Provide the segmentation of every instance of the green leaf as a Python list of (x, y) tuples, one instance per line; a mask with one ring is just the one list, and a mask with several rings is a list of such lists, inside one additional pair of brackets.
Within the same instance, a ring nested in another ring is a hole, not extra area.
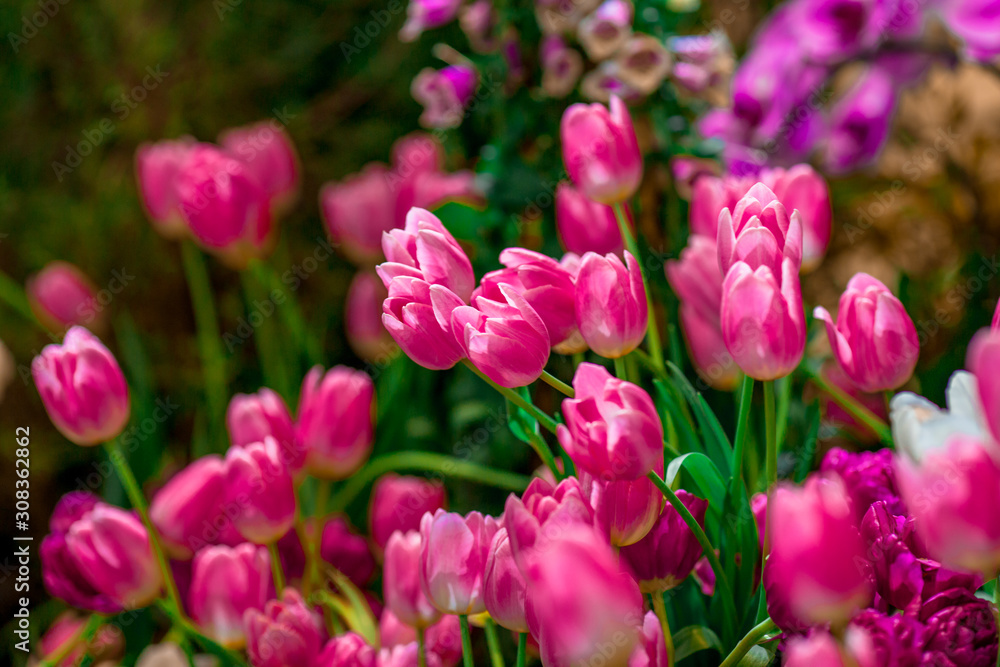
[(683, 469), (694, 488), (693, 492), (698, 496), (708, 500), (709, 506), (706, 518), (706, 532), (710, 535), (718, 535), (726, 494), (726, 481), (712, 460), (702, 453), (693, 452), (674, 458), (667, 466), (665, 480), (671, 487), (675, 486), (675, 482), (678, 475)]
[(795, 478), (796, 482), (801, 483), (811, 470), (818, 441), (818, 435), (820, 424), (820, 410), (817, 403), (814, 403), (807, 408), (806, 417), (808, 428), (803, 445), (799, 453), (799, 457), (795, 472)]
[(678, 387), (692, 408), (696, 420), (701, 431), (705, 448), (705, 452), (724, 474), (727, 479), (731, 472), (732, 446), (722, 426), (699, 392), (697, 392), (680, 369), (669, 360), (666, 364)]
[(772, 661), (774, 657), (774, 653), (769, 651), (761, 646), (753, 646), (750, 650), (738, 663), (738, 667), (767, 667)]
[(713, 648), (721, 654), (724, 650), (720, 638), (709, 628), (704, 626), (688, 626), (675, 633), (673, 637), (675, 648), (675, 658), (678, 662), (697, 652)]
[(678, 447), (681, 452), (692, 452), (700, 449), (700, 442), (688, 417), (682, 409), (681, 405), (672, 390), (672, 386), (657, 379), (654, 383), (657, 397), (664, 408), (678, 434)]

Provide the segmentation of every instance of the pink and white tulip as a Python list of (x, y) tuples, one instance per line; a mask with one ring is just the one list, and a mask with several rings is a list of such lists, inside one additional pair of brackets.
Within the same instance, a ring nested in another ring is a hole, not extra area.
[(594, 512), (582, 490), (578, 479), (569, 477), (555, 484), (541, 478), (534, 478), (520, 498), (512, 494), (508, 497), (503, 517), (512, 553), (520, 566), (529, 552), (546, 539), (559, 535), (575, 526), (582, 526), (593, 530), (595, 520)]
[(442, 615), (425, 592), (422, 583), (422, 561), (423, 539), (419, 531), (402, 532), (397, 530), (391, 536), (385, 546), (383, 573), (383, 591), (386, 608), (405, 624), (415, 628), (425, 628), (435, 623)]
[(431, 284), (420, 278), (404, 276), (392, 277), (387, 284), (389, 297), (383, 302), (382, 324), (398, 346), (416, 363), (432, 370), (444, 370), (452, 367), (466, 355), (462, 346), (452, 333), (451, 318), (454, 310), (466, 304), (460, 297), (443, 285)]
[(491, 543), (499, 527), (495, 518), (471, 511), (466, 517), (439, 509), (433, 515), (425, 514), (421, 521), (420, 531), (422, 540), (420, 560), (420, 577), (424, 592), (435, 607), (445, 613), (465, 615), (481, 613), (486, 610), (483, 593), (483, 580)]
[[(597, 478), (582, 472), (580, 477), (584, 493), (589, 496), (589, 501), (595, 512), (596, 525), (602, 529), (613, 546), (622, 547), (636, 543), (643, 539), (655, 524), (664, 506), (664, 498), (662, 494), (650, 480), (644, 477), (633, 480), (611, 481)], [(662, 460), (654, 469), (662, 478), (663, 472)]]
[(485, 568), (483, 583), (485, 606), (491, 617), (497, 624), (514, 632), (528, 632), (525, 607), (527, 591), (527, 586), (523, 575), (514, 558), (509, 536), (505, 527), (500, 527), (492, 540)]

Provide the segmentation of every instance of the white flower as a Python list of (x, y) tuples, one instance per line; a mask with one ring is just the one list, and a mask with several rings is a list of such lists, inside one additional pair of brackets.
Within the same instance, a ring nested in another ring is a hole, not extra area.
[(952, 435), (963, 434), (986, 440), (988, 436), (977, 392), (976, 377), (965, 371), (957, 371), (950, 377), (946, 391), (947, 409), (943, 409), (927, 399), (911, 392), (901, 392), (893, 397), (890, 403), (890, 418), (893, 437), (898, 451), (917, 463), (929, 452), (942, 447)]

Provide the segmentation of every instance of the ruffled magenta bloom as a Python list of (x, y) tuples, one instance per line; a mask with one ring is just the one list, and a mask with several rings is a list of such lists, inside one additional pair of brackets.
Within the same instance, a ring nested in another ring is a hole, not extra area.
[(49, 263), (40, 271), (26, 280), (25, 292), (32, 311), (41, 323), (47, 328), (53, 331), (61, 332), (74, 325), (87, 325), (102, 324), (106, 318), (100, 316), (104, 308), (97, 300), (97, 289), (92, 282), (79, 268), (67, 262), (55, 261)]
[(573, 104), (565, 111), (561, 121), (560, 133), (564, 164), (571, 179), (581, 193), (589, 199), (606, 204), (620, 203), (629, 198), (636, 192), (642, 178), (643, 163), (631, 118), (625, 105), (617, 96), (611, 95), (609, 107), (598, 104)]
[(831, 171), (837, 173), (850, 171), (873, 160), (886, 143), (896, 102), (897, 94), (892, 75), (882, 67), (872, 66), (854, 86), (831, 110), (830, 128), (826, 148), (826, 166)]
[(315, 662), (316, 667), (376, 667), (378, 654), (361, 636), (353, 632), (347, 632), (330, 639), (325, 645)]
[(970, 344), (967, 355), (967, 366), (976, 379), (975, 383), (983, 418), (995, 442), (1000, 442), (1000, 329), (982, 330), (974, 336)]
[(403, 623), (415, 628), (425, 628), (433, 624), (441, 617), (441, 613), (432, 603), (422, 584), (422, 555), (423, 539), (419, 531), (402, 532), (396, 531), (391, 536), (385, 546), (383, 569), (383, 590), (386, 609), (390, 611)]
[(880, 665), (917, 666), (923, 664), (921, 648), (925, 640), (923, 626), (914, 618), (905, 614), (886, 615), (873, 609), (864, 609), (852, 618), (846, 634), (846, 644), (856, 648), (858, 662), (865, 667)]
[(430, 284), (422, 279), (399, 275), (387, 283), (389, 297), (383, 303), (382, 323), (395, 342), (416, 363), (432, 370), (444, 370), (453, 367), (464, 355), (463, 348), (452, 333), (451, 324), (451, 315), (456, 308), (465, 305), (464, 301), (448, 288), (441, 285)]
[[(578, 51), (568, 46), (563, 38), (559, 35), (550, 34), (543, 37), (539, 52), (542, 68), (542, 79), (541, 86), (546, 95), (551, 98), (560, 99), (564, 98), (572, 92), (580, 78), (584, 68), (583, 58)], [(614, 250), (599, 250), (590, 248), (596, 252), (610, 252)]]
[(124, 376), (114, 356), (96, 337), (83, 327), (73, 326), (66, 334), (62, 344), (48, 344), (33, 361), (31, 368), (34, 382), (48, 414), (54, 425), (66, 438), (79, 445), (92, 446), (114, 439), (122, 432), (130, 417), (130, 408), (128, 391)]
[(213, 537), (217, 531), (216, 520), (223, 517), (226, 490), (227, 468), (222, 458), (217, 455), (207, 455), (191, 463), (170, 479), (153, 497), (149, 510), (150, 518), (158, 533), (162, 544), (172, 557), (185, 560), (191, 559), (199, 548), (214, 541)]
[(767, 183), (788, 211), (798, 211), (802, 226), (803, 245), (802, 256), (803, 270), (811, 270), (817, 267), (825, 256), (832, 232), (832, 209), (829, 188), (825, 180), (809, 164), (799, 164), (787, 169), (775, 169), (764, 172), (760, 178)]
[[(643, 592), (657, 594), (676, 587), (692, 572), (703, 551), (693, 533), (673, 506), (668, 504), (664, 508), (649, 533), (636, 543), (622, 548), (620, 552), (623, 562), (634, 576)], [(688, 508), (699, 524), (703, 526), (709, 502), (680, 489), (677, 494), (682, 503)]]
[(307, 374), (302, 386), (296, 428), (299, 443), (306, 451), (306, 468), (310, 474), (325, 479), (343, 479), (352, 474), (368, 460), (374, 443), (374, 384), (366, 373), (343, 366), (338, 366), (325, 372), (317, 365)]
[(835, 473), (841, 478), (852, 502), (852, 510), (856, 520), (860, 522), (872, 504), (882, 500), (893, 514), (904, 515), (906, 511), (899, 494), (893, 463), (893, 454), (891, 450), (883, 449), (874, 451), (850, 452), (835, 446), (827, 452), (819, 468), (820, 472)]
[(371, 580), (375, 570), (375, 561), (366, 539), (357, 533), (344, 517), (335, 517), (324, 525), (321, 537), (320, 554), (323, 560), (332, 565), (358, 586), (363, 587)]
[(663, 464), (663, 428), (651, 398), (640, 386), (612, 377), (604, 367), (590, 363), (583, 363), (578, 366), (573, 382), (575, 398), (563, 400), (562, 406), (566, 424), (557, 427), (557, 436), (561, 445), (571, 457), (576, 465), (602, 480), (628, 480), (640, 478)]
[(209, 637), (230, 648), (241, 648), (246, 640), (243, 623), (244, 614), (248, 609), (262, 610), (274, 594), (267, 548), (245, 543), (236, 547), (212, 546), (199, 551), (193, 561), (190, 589), (186, 599), (191, 617)]
[(430, 284), (444, 286), (464, 301), (469, 299), (475, 286), (475, 278), (470, 261), (462, 248), (437, 217), (425, 209), (413, 208), (407, 213), (405, 229), (388, 231), (383, 235), (382, 246), (387, 261), (377, 267), (378, 274), (392, 295), (391, 283), (398, 277), (409, 277), (423, 280)]
[(415, 100), (423, 106), (424, 110), (420, 117), (420, 124), (425, 128), (444, 129), (454, 128), (460, 126), (465, 116), (465, 110), (475, 94), (478, 84), (478, 73), (471, 64), (448, 65), (440, 70), (429, 68), (422, 69), (412, 82), (411, 93)]
[(472, 364), (496, 383), (505, 387), (518, 387), (528, 385), (539, 378), (548, 360), (550, 351), (550, 339), (546, 325), (526, 299), (512, 285), (500, 284), (496, 286), (502, 300), (494, 300), (480, 294), (473, 297), (471, 306), (460, 305), (451, 312), (451, 331)]
[(176, 189), (176, 181), (182, 167), (191, 152), (198, 144), (189, 138), (142, 144), (135, 153), (135, 173), (141, 202), (155, 229), (161, 234), (169, 238), (179, 238), (185, 235), (187, 229), (180, 211), (180, 204)]
[[(687, 247), (682, 251), (678, 260), (669, 260), (665, 266), (665, 272), (670, 285), (681, 301), (679, 312), (682, 329), (694, 364), (699, 375), (711, 386), (721, 390), (730, 391), (736, 387), (742, 375), (732, 356), (728, 351), (722, 336), (720, 317), (723, 277), (719, 268), (717, 247), (713, 237), (696, 234), (689, 237)], [(707, 179), (701, 178), (697, 183)]]
[(347, 258), (356, 264), (363, 266), (373, 264), (382, 259), (382, 235), (400, 226), (404, 220), (396, 217), (395, 198), (391, 184), (394, 175), (383, 165), (372, 162), (360, 173), (349, 176), (341, 182), (325, 184), (320, 190), (319, 201), (323, 221), (330, 237)]
[(492, 540), (485, 568), (483, 583), (483, 592), (484, 604), (492, 619), (501, 626), (515, 632), (529, 632), (525, 613), (526, 585), (524, 578), (514, 558), (508, 533), (505, 527), (500, 527)]
[[(589, 497), (590, 504), (594, 510), (597, 525), (608, 537), (612, 546), (621, 547), (633, 544), (643, 539), (655, 524), (664, 506), (664, 498), (661, 491), (647, 478), (643, 477), (633, 480), (606, 481), (582, 472), (580, 477), (583, 493)], [(663, 465), (661, 461), (654, 468), (658, 475), (663, 476)]]
[(872, 592), (866, 574), (857, 564), (865, 558), (864, 545), (859, 534), (843, 484), (838, 478), (813, 476), (800, 488), (780, 484), (770, 501), (768, 527), (771, 549), (762, 571), (769, 612), (780, 628), (793, 629), (825, 623), (846, 623), (855, 612), (872, 601)]
[(617, 255), (609, 254), (602, 256), (589, 252), (584, 255), (577, 277), (575, 309), (577, 324), (584, 339), (589, 347), (599, 355), (610, 358), (619, 358), (629, 353), (639, 345), (645, 336), (648, 322), (648, 307), (639, 263), (629, 252), (624, 251), (625, 264)]
[(225, 459), (226, 475), (226, 501), (228, 506), (236, 508), (232, 520), (235, 527), (244, 538), (257, 544), (273, 544), (292, 528), (295, 519), (296, 503), (293, 480), (289, 471), (282, 461), (279, 445), (271, 436), (260, 442), (253, 443), (241, 448), (229, 448)]
[(358, 271), (348, 289), (345, 306), (345, 333), (352, 350), (360, 357), (368, 361), (381, 363), (398, 352), (397, 347), (382, 323), (382, 305), (388, 296), (388, 291), (376, 274), (368, 271)]
[(527, 553), (546, 536), (558, 535), (576, 525), (581, 525), (592, 529), (595, 521), (594, 513), (576, 478), (568, 477), (556, 485), (542, 478), (534, 478), (520, 498), (512, 494), (508, 497), (505, 507), (504, 522), (513, 555), (521, 563)]
[(970, 665), (992, 665), (996, 658), (998, 647), (998, 632), (995, 609), (991, 603), (975, 596), (974, 592), (966, 590), (951, 590), (932, 598), (920, 610), (919, 618), (924, 624), (923, 664)]
[(861, 390), (872, 393), (894, 389), (905, 383), (912, 375), (920, 351), (916, 329), (902, 304), (883, 283), (865, 273), (858, 273), (849, 281), (846, 291), (841, 295), (836, 325), (826, 308), (816, 307), (813, 316), (825, 322), (830, 345), (845, 374)]
[(628, 667), (668, 667), (669, 661), (661, 622), (653, 611), (648, 611), (643, 618), (639, 641), (628, 661)]
[(424, 30), (439, 27), (447, 24), (455, 19), (461, 6), (461, 0), (410, 0), (407, 9), (407, 19), (399, 33), (400, 41), (409, 42), (416, 40)]
[(478, 614), (486, 610), (484, 599), (483, 580), (491, 543), (499, 527), (495, 518), (474, 511), (465, 516), (438, 510), (433, 515), (425, 514), (421, 521), (420, 529), (422, 541), (420, 560), (420, 578), (425, 593), (433, 605), (442, 612), (454, 614)]
[(434, 514), (436, 510), (446, 507), (446, 491), (441, 483), (412, 476), (402, 476), (391, 473), (381, 476), (372, 488), (369, 511), (369, 531), (375, 544), (380, 551), (385, 548), (387, 541), (394, 532), (399, 531), (405, 533), (419, 530), (421, 518), (426, 513)]
[(224, 131), (219, 138), (220, 145), (233, 156), (242, 161), (251, 175), (261, 185), (269, 200), (272, 212), (278, 216), (290, 209), (297, 199), (301, 181), (301, 170), (297, 153), (291, 139), (281, 125), (272, 120), (260, 122)]
[[(590, 251), (604, 256), (610, 253), (621, 255), (625, 245), (612, 207), (589, 199), (569, 183), (560, 183), (556, 191), (555, 213), (557, 229), (561, 243), (568, 251), (582, 255)], [(626, 208), (626, 215), (630, 215), (630, 209)]]
[(251, 258), (262, 258), (269, 253), (274, 231), (267, 194), (244, 162), (209, 144), (198, 144), (193, 147), (177, 175), (176, 188), (179, 211), (190, 233), (201, 246), (235, 268), (244, 268)]
[(599, 62), (610, 57), (624, 45), (632, 33), (633, 6), (626, 0), (605, 0), (597, 9), (579, 23), (576, 35), (592, 61)]
[(284, 667), (288, 665), (313, 665), (321, 652), (325, 638), (322, 620), (318, 614), (306, 604), (299, 592), (289, 586), (281, 593), (281, 598), (268, 601), (262, 612), (254, 608), (247, 609), (244, 615), (243, 623), (247, 641), (247, 653), (251, 664), (257, 667)]
[(274, 437), (280, 448), (283, 462), (293, 473), (299, 471), (305, 463), (306, 450), (299, 445), (291, 415), (283, 399), (275, 392), (268, 388), (262, 388), (255, 394), (236, 394), (230, 401), (226, 414), (226, 423), (232, 447), (242, 447), (252, 443), (263, 441), (267, 436)]

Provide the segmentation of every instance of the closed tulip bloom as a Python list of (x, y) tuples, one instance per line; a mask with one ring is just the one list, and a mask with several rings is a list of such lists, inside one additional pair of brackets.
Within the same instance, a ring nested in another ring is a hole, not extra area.
[(222, 514), (221, 509), (225, 501), (227, 472), (225, 462), (218, 455), (207, 455), (191, 463), (168, 481), (153, 497), (149, 510), (150, 518), (159, 533), (161, 542), (172, 557), (186, 560), (192, 558), (196, 549), (212, 540), (205, 539), (215, 530), (214, 520)]
[(82, 327), (74, 326), (66, 333), (63, 343), (47, 345), (32, 363), (32, 375), (37, 389), (48, 414), (54, 425), (66, 438), (79, 445), (92, 446), (113, 439), (121, 433), (129, 419), (130, 411), (128, 392), (124, 376), (114, 356), (95, 336)]
[(483, 578), (492, 540), (499, 526), (495, 518), (474, 511), (465, 516), (439, 510), (432, 515), (426, 513), (421, 521), (422, 546), (420, 560), (422, 586), (431, 603), (442, 612), (454, 614), (478, 614), (486, 610), (483, 594)]
[(381, 476), (375, 483), (372, 490), (369, 511), (369, 531), (374, 542), (380, 551), (384, 549), (389, 538), (397, 530), (405, 533), (419, 530), (421, 518), (426, 513), (432, 513), (446, 506), (446, 491), (441, 483), (413, 476), (402, 476), (391, 473)]
[(598, 104), (574, 104), (567, 109), (562, 117), (560, 131), (564, 165), (574, 184), (588, 198), (604, 204), (623, 202), (635, 193), (642, 178), (643, 164), (631, 118), (625, 105), (617, 96), (611, 95), (609, 107)]
[(289, 587), (281, 593), (281, 599), (269, 600), (262, 611), (252, 608), (246, 610), (243, 621), (247, 642), (247, 653), (251, 664), (255, 667), (283, 667), (291, 665), (313, 665), (320, 653), (325, 637), (322, 620), (316, 612), (307, 605), (298, 591)]
[(591, 60), (597, 62), (609, 58), (625, 44), (632, 32), (633, 7), (628, 0), (605, 0), (595, 11), (580, 22), (577, 32), (577, 36)]
[(767, 530), (770, 537), (770, 553), (764, 565), (763, 576), (769, 611), (780, 627), (793, 629), (826, 623), (845, 624), (857, 610), (867, 605), (872, 600), (872, 591), (865, 572), (856, 564), (865, 558), (865, 549), (852, 514), (851, 506), (842, 482), (835, 476), (825, 478), (814, 476), (801, 489), (786, 484), (779, 486), (770, 501)]
[(312, 475), (325, 479), (342, 479), (354, 473), (369, 458), (374, 440), (374, 384), (366, 373), (342, 365), (325, 372), (317, 365), (307, 375), (303, 382), (296, 427), (299, 441), (306, 451), (306, 468)]
[(604, 357), (617, 358), (624, 356), (636, 348), (645, 336), (648, 320), (647, 300), (640, 267), (637, 261), (629, 252), (624, 251), (625, 264), (614, 253), (602, 256), (590, 252), (584, 255), (577, 278), (575, 307), (577, 323), (584, 339), (592, 350)]
[(524, 578), (514, 558), (506, 528), (501, 527), (494, 536), (486, 564), (483, 582), (485, 607), (494, 621), (501, 626), (510, 630), (523, 633), (529, 632), (525, 613), (526, 585)]
[(97, 288), (83, 272), (75, 266), (67, 262), (55, 261), (48, 264), (39, 272), (26, 281), (25, 292), (32, 311), (42, 324), (49, 329), (62, 332), (72, 325), (92, 325), (96, 319), (100, 325), (105, 318), (98, 318), (104, 307), (97, 301)]
[(1000, 442), (1000, 329), (982, 330), (975, 335), (970, 344), (967, 355), (967, 366), (975, 377), (975, 385), (983, 420), (990, 431), (995, 442)]
[(670, 664), (663, 632), (663, 627), (660, 620), (653, 611), (648, 611), (643, 618), (639, 640), (628, 662), (628, 667), (666, 667)]
[(176, 184), (179, 209), (189, 231), (201, 246), (213, 253), (235, 268), (244, 268), (251, 258), (262, 258), (269, 253), (273, 235), (273, 227), (267, 195), (245, 164), (217, 147), (207, 144), (198, 144), (191, 151), (178, 174)]
[(267, 548), (245, 543), (236, 547), (212, 546), (199, 551), (193, 562), (191, 583), (187, 601), (191, 617), (209, 637), (232, 649), (242, 647), (246, 639), (243, 623), (244, 612), (251, 609), (263, 610), (267, 601), (271, 599), (274, 592)]
[(732, 209), (725, 208), (719, 213), (717, 241), (720, 267), (726, 275), (735, 263), (746, 263), (753, 269), (766, 265), (775, 276), (780, 273), (783, 260), (787, 258), (792, 261), (797, 272), (802, 262), (802, 230), (801, 215), (796, 210), (789, 214), (786, 207), (764, 183), (757, 183), (751, 187)]
[(447, 370), (464, 357), (464, 350), (453, 334), (451, 327), (451, 313), (466, 303), (448, 288), (441, 285), (430, 284), (422, 279), (399, 275), (387, 283), (389, 297), (383, 303), (382, 323), (393, 339), (406, 354), (416, 363), (432, 370)]
[[(568, 251), (582, 255), (588, 252), (594, 252), (600, 255), (612, 253), (620, 255), (624, 248), (624, 242), (612, 207), (586, 198), (581, 192), (568, 183), (560, 183), (556, 191), (556, 223), (560, 241)], [(626, 215), (630, 217), (630, 211), (626, 206)]]
[(470, 297), (475, 286), (475, 278), (471, 264), (463, 249), (435, 215), (424, 209), (413, 208), (407, 213), (405, 229), (388, 231), (383, 235), (382, 246), (387, 261), (376, 268), (387, 289), (396, 276), (408, 276), (446, 287), (464, 301)]
[(199, 144), (189, 138), (142, 144), (135, 153), (135, 173), (141, 202), (156, 231), (169, 238), (182, 238), (187, 230), (180, 211), (176, 187), (176, 179), (191, 150)]
[(315, 663), (316, 667), (377, 667), (377, 652), (359, 634), (352, 632), (347, 632), (330, 639), (323, 648)]
[(257, 544), (273, 544), (293, 527), (296, 505), (293, 481), (290, 473), (282, 462), (278, 443), (269, 435), (264, 441), (228, 450), (225, 461), (226, 471), (226, 501), (229, 506), (237, 508), (232, 522), (244, 538)]
[[(583, 473), (580, 477), (584, 492), (588, 495), (590, 503), (594, 510), (597, 524), (608, 537), (613, 546), (622, 547), (636, 543), (643, 539), (654, 525), (664, 506), (664, 496), (648, 478), (643, 477), (633, 480), (608, 481)], [(654, 469), (662, 478), (663, 474), (662, 460)]]
[(832, 226), (832, 209), (829, 188), (825, 180), (809, 164), (799, 164), (787, 169), (774, 169), (764, 173), (761, 178), (769, 184), (775, 195), (783, 204), (787, 211), (798, 211), (801, 218), (803, 237), (803, 270), (811, 270), (817, 267), (824, 257), (831, 238)]
[(283, 463), (294, 473), (301, 469), (304, 463), (306, 451), (298, 443), (291, 415), (282, 398), (270, 388), (262, 388), (255, 394), (236, 394), (230, 401), (226, 414), (226, 423), (232, 447), (243, 447), (249, 444), (262, 441), (268, 436), (273, 437), (279, 445)]
[(411, 95), (425, 108), (418, 121), (424, 128), (449, 129), (458, 127), (464, 118), (465, 110), (475, 93), (478, 85), (478, 73), (472, 65), (461, 64), (446, 66), (440, 70), (425, 68), (418, 73), (411, 85)]
[(359, 587), (364, 587), (371, 579), (375, 571), (375, 562), (365, 538), (357, 533), (344, 517), (334, 517), (323, 526), (320, 547), (320, 555), (324, 561), (331, 564)]
[[(704, 552), (690, 529), (673, 506), (667, 504), (650, 531), (639, 541), (620, 550), (622, 561), (633, 574), (643, 592), (657, 594), (676, 587), (686, 579)], [(700, 525), (704, 526), (708, 502), (680, 489), (676, 494)]]
[(902, 304), (883, 283), (865, 273), (858, 273), (850, 281), (841, 297), (836, 325), (826, 308), (816, 307), (814, 317), (825, 322), (831, 347), (845, 374), (860, 389), (867, 392), (876, 392), (895, 389), (911, 378), (919, 353), (919, 344), (915, 326)]
[(520, 564), (528, 552), (545, 539), (553, 537), (578, 525), (593, 529), (595, 520), (594, 512), (577, 478), (569, 477), (556, 484), (538, 477), (533, 479), (520, 499), (512, 493), (508, 498), (503, 517), (512, 553)]
[(573, 382), (575, 398), (564, 400), (562, 406), (566, 424), (558, 426), (557, 436), (561, 445), (579, 467), (604, 480), (630, 480), (645, 476), (663, 461), (663, 428), (651, 398), (641, 387), (611, 376), (603, 366), (584, 362), (578, 366)]
[(391, 186), (392, 174), (384, 165), (373, 163), (366, 166), (360, 173), (349, 176), (341, 182), (324, 184), (320, 192), (320, 209), (325, 227), (332, 240), (338, 243), (345, 256), (356, 264), (363, 266), (374, 264), (382, 259), (382, 234), (400, 226), (403, 220), (396, 218), (394, 197)]
[(383, 589), (386, 608), (392, 612), (400, 621), (415, 628), (425, 628), (433, 624), (441, 617), (441, 613), (431, 602), (422, 585), (422, 560), (421, 556), (423, 541), (420, 531), (412, 531), (405, 533), (396, 531), (389, 539), (385, 547), (383, 569)]
[(223, 131), (219, 138), (220, 145), (232, 155), (243, 162), (254, 179), (261, 185), (269, 200), (273, 214), (285, 213), (296, 201), (301, 181), (299, 160), (293, 143), (285, 130), (276, 121), (265, 121)]
[(375, 273), (360, 270), (355, 276), (348, 289), (345, 306), (345, 332), (349, 343), (354, 353), (367, 361), (382, 362), (396, 354), (398, 349), (382, 322), (382, 306), (389, 293)]
[(548, 360), (550, 351), (550, 339), (546, 325), (524, 297), (508, 284), (499, 284), (497, 288), (503, 300), (495, 300), (479, 295), (473, 297), (471, 306), (457, 306), (451, 316), (452, 333), (473, 365), (492, 380), (503, 387), (518, 387), (528, 385), (539, 378)]

